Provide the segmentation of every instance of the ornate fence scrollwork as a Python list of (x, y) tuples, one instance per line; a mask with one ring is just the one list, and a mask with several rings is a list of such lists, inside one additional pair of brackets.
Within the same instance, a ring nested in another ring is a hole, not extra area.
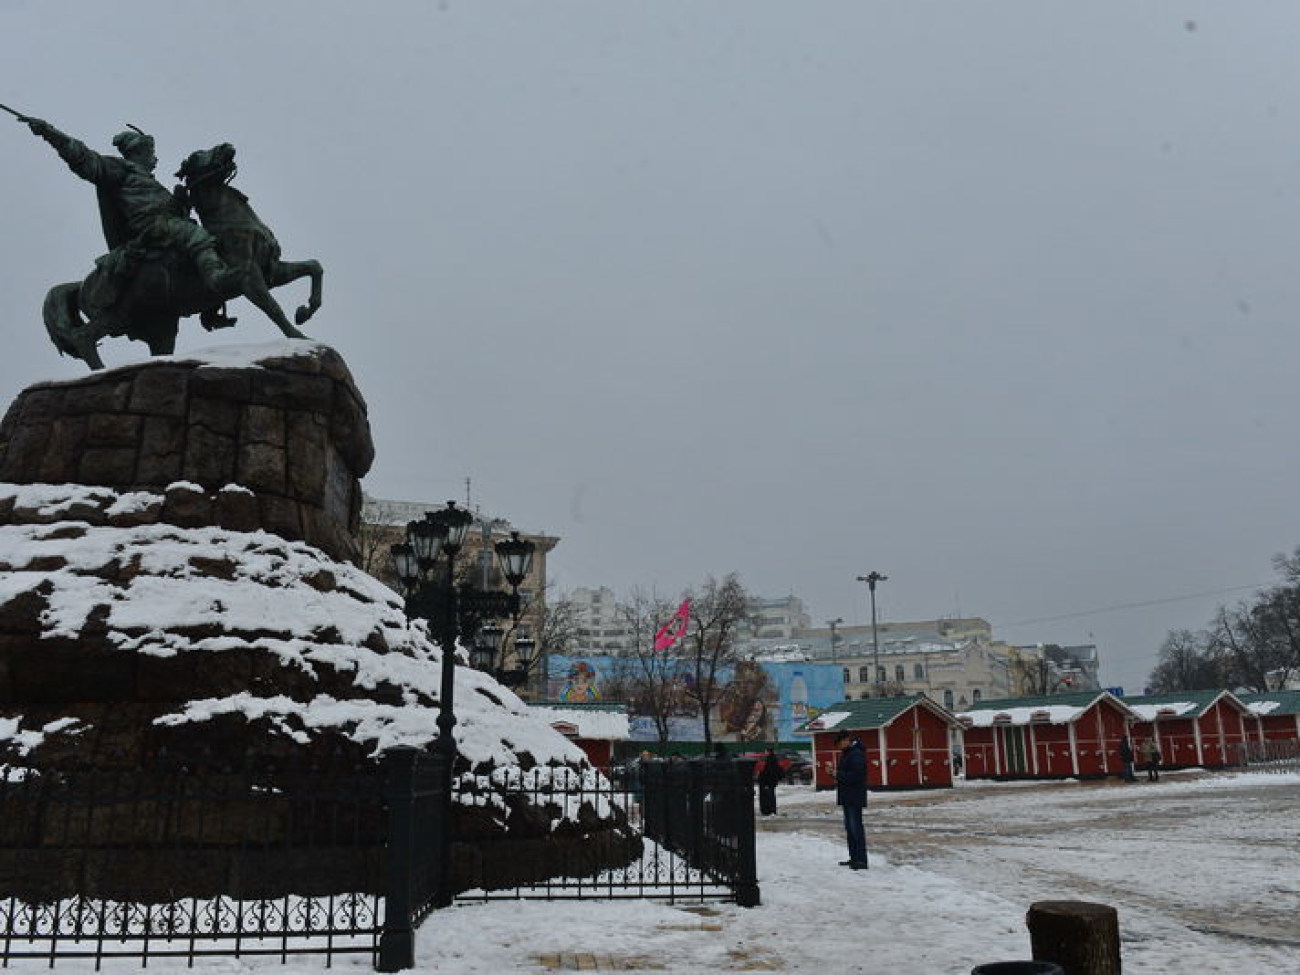
[(454, 829), (448, 875), (460, 901), (492, 898), (730, 900), (749, 907), (760, 902), (755, 866), (752, 763), (743, 761), (651, 761), (607, 772), (548, 765), (459, 776), (454, 782), (450, 823), (437, 757), (412, 749), (393, 749), (379, 764), (338, 772), (318, 769), (293, 773), (274, 770), (105, 773), (91, 769), (37, 772), (0, 766), (0, 963), (14, 960), (113, 959), (269, 956), (368, 954), (380, 971), (397, 971), (414, 966), (414, 930), (443, 897), (442, 829)]

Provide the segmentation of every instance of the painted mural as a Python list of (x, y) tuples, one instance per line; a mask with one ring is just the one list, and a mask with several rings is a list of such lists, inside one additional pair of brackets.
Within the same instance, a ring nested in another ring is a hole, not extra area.
[[(836, 665), (789, 662), (744, 661), (719, 673), (724, 687), (709, 717), (714, 740), (744, 742), (793, 741), (793, 729), (843, 698), (842, 669)], [(636, 699), (635, 659), (600, 656), (571, 657), (554, 654), (549, 660), (548, 695), (551, 700), (572, 703), (619, 701), (629, 704), (631, 739), (643, 741), (658, 740), (652, 709)], [(668, 661), (665, 688), (669, 698), (668, 721), (671, 741), (704, 741), (703, 718), (691, 693), (693, 674), (684, 661), (678, 666)]]

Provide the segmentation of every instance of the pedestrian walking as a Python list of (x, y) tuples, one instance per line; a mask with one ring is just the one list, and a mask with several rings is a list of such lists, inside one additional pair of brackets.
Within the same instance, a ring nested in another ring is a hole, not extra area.
[(1157, 741), (1153, 738), (1146, 741), (1143, 749), (1148, 781), (1153, 782), (1159, 781), (1159, 774), (1162, 758)]
[(867, 804), (867, 767), (864, 749), (860, 740), (845, 733), (837, 739), (841, 751), (835, 774), (836, 781), (837, 803), (842, 808), (849, 858), (839, 864), (854, 869), (868, 869), (868, 862), (865, 833), (863, 822), (863, 810)]
[(1128, 782), (1136, 781), (1135, 768), (1135, 754), (1129, 736), (1126, 734), (1120, 738), (1119, 753), (1123, 767), (1123, 779)]
[(779, 760), (773, 750), (769, 749), (759, 769), (757, 780), (758, 784), (760, 813), (765, 816), (774, 815), (777, 809), (776, 796), (776, 787), (785, 776)]

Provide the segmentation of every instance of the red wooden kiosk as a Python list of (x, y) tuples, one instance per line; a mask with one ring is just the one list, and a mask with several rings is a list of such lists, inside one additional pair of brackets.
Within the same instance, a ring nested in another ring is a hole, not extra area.
[(950, 733), (956, 726), (956, 719), (941, 706), (923, 696), (846, 701), (831, 706), (796, 730), (795, 734), (809, 734), (813, 737), (814, 781), (818, 789), (834, 788), (835, 770), (840, 751), (835, 742), (841, 733), (848, 733), (862, 741), (867, 758), (868, 788), (872, 790), (938, 788), (951, 787), (953, 779)]
[(1130, 733), (1135, 746), (1153, 737), (1158, 744), (1163, 768), (1217, 768), (1238, 764), (1241, 747), (1257, 727), (1255, 716), (1243, 701), (1227, 690), (1175, 692), (1171, 694), (1126, 698), (1125, 703), (1139, 716)]
[[(1256, 741), (1300, 741), (1300, 690), (1285, 690), (1269, 692), (1237, 695), (1253, 716), (1252, 738)], [(1251, 726), (1249, 719), (1246, 725)]]
[(964, 772), (967, 779), (1033, 779), (1096, 778), (1123, 773), (1118, 746), (1129, 722), (1137, 717), (1123, 702), (1106, 691), (1079, 691), (1053, 695), (993, 700), (977, 704), (956, 715), (963, 729)]

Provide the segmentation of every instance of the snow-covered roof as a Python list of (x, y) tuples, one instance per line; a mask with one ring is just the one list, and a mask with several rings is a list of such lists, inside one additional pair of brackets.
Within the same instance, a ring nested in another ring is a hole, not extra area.
[(816, 716), (807, 726), (807, 731), (824, 731), (833, 729), (852, 716), (849, 711), (827, 711)]
[(630, 737), (630, 720), (625, 706), (594, 705), (587, 707), (575, 706), (567, 704), (536, 703), (530, 706), (553, 727), (561, 723), (569, 725), (576, 729), (576, 736), (587, 740), (624, 741)]
[(984, 709), (961, 712), (956, 717), (969, 727), (990, 727), (995, 724), (1026, 725), (1033, 723), (1044, 722), (1054, 724), (1067, 724), (1077, 719), (1088, 708), (1075, 705), (1042, 705), (1034, 706)]
[(1129, 700), (1128, 706), (1142, 721), (1154, 721), (1159, 716), (1176, 716), (1180, 717), (1199, 709), (1201, 705), (1195, 702), (1186, 701), (1164, 702), (1157, 704), (1136, 703)]

